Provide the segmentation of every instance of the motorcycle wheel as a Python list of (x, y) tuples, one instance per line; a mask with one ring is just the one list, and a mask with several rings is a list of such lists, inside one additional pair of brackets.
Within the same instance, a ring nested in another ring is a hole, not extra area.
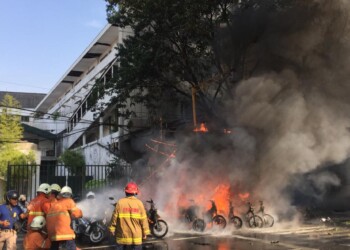
[(27, 219), (25, 219), (21, 224), (21, 228), (20, 228), (23, 233), (27, 233)]
[(213, 229), (214, 228), (224, 229), (225, 228), (227, 223), (226, 224), (226, 219), (221, 215), (218, 215), (214, 216), (212, 220), (213, 225)]
[(164, 220), (158, 219), (156, 223), (151, 227), (151, 231), (152, 235), (156, 237), (157, 238), (162, 238), (167, 234), (168, 230), (168, 226), (166, 222)]
[(105, 230), (104, 230), (98, 226), (95, 226), (92, 230), (89, 236), (89, 238), (91, 242), (91, 243), (96, 244), (100, 243), (105, 237)]
[(203, 219), (195, 219), (192, 226), (193, 230), (199, 232), (203, 232), (206, 226), (206, 225)]
[(250, 218), (248, 222), (249, 226), (249, 227), (254, 228), (259, 227), (257, 228), (262, 228), (264, 224), (263, 221), (263, 220), (260, 216), (256, 215), (254, 215), (254, 216)]
[(266, 227), (272, 227), (274, 223), (274, 219), (271, 215), (267, 214), (265, 214), (263, 215), (264, 225)]
[(241, 218), (238, 217), (238, 216), (234, 216), (230, 218), (230, 222), (233, 224), (236, 229), (240, 229), (241, 228), (243, 223)]

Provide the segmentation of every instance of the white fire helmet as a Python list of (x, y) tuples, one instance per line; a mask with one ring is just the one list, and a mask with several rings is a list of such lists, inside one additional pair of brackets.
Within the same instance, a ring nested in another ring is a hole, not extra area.
[(44, 217), (42, 216), (36, 216), (31, 223), (30, 226), (33, 229), (41, 229), (46, 225), (46, 221)]
[(61, 190), (61, 188), (58, 184), (54, 183), (55, 184), (51, 184), (51, 190), (54, 191), (60, 192)]
[(70, 198), (72, 195), (72, 190), (69, 186), (65, 186), (63, 187), (62, 188), (60, 194), (62, 197), (66, 198)]
[(41, 192), (47, 194), (49, 194), (51, 191), (51, 187), (50, 185), (46, 183), (42, 183), (37, 190), (37, 192)]
[(95, 193), (91, 191), (90, 191), (86, 194), (86, 198), (89, 199), (94, 199), (95, 197)]
[(21, 201), (26, 201), (26, 195), (24, 194), (22, 194), (20, 195), (18, 200)]

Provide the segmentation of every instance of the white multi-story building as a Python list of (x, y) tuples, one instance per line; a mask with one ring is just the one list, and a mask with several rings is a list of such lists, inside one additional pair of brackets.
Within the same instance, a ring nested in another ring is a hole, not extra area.
[[(125, 122), (122, 118), (118, 117), (114, 107), (110, 106), (96, 112), (96, 106), (101, 107), (100, 103), (107, 103), (111, 97), (106, 95), (95, 104), (96, 96), (93, 96), (91, 89), (99, 78), (107, 82), (113, 75), (116, 53), (116, 48), (117, 44), (122, 43), (123, 39), (130, 34), (130, 32), (112, 25), (107, 25), (61, 78), (51, 90), (36, 107), (35, 111), (40, 114), (40, 118), (35, 120), (35, 126), (43, 130), (49, 131), (57, 135), (56, 155), (59, 156), (65, 149), (74, 149), (79, 148), (85, 154), (86, 165), (104, 165), (110, 162), (119, 148), (120, 138), (124, 133), (123, 129), (118, 128), (118, 124), (124, 124)], [(138, 106), (136, 112), (142, 112), (142, 108)]]

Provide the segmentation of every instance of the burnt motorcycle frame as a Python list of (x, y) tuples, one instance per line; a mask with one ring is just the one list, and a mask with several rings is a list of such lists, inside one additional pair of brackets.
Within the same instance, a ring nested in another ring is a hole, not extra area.
[[(198, 219), (199, 210), (200, 210), (199, 206), (195, 205), (191, 205), (186, 209), (184, 211), (184, 219), (186, 222), (187, 223), (192, 223), (191, 227), (192, 227), (193, 230), (199, 232), (203, 232), (206, 226), (206, 225), (203, 219), (199, 218)], [(191, 200), (189, 200), (193, 202), (195, 201)]]
[(162, 219), (160, 217), (158, 213), (158, 211), (153, 200), (152, 199), (145, 201), (148, 203), (150, 203), (150, 208), (147, 212), (147, 215), (150, 228), (152, 235), (157, 238), (162, 238), (167, 234), (168, 230), (168, 226), (166, 222)]
[(257, 227), (262, 228), (264, 224), (263, 219), (259, 216), (254, 213), (254, 209), (251, 203), (249, 202), (247, 203), (248, 207), (248, 210), (246, 214), (245, 215), (245, 220), (247, 224), (250, 228), (255, 228)]
[(229, 223), (233, 224), (233, 225), (236, 229), (240, 229), (242, 227), (243, 223), (242, 219), (234, 214), (234, 207), (231, 200), (230, 202), (229, 200), (229, 210), (228, 219)]
[(264, 225), (264, 227), (272, 227), (274, 224), (274, 220), (273, 216), (272, 216), (269, 214), (265, 213), (265, 208), (262, 201), (260, 201), (260, 207), (258, 211), (257, 210), (257, 214), (260, 214), (260, 217), (262, 217)]
[(223, 215), (218, 214), (216, 204), (214, 200), (210, 200), (211, 204), (211, 208), (208, 210), (206, 212), (203, 217), (204, 217), (204, 221), (206, 224), (210, 224), (213, 229), (217, 228), (219, 229), (223, 229), (225, 228), (227, 224), (226, 220)]

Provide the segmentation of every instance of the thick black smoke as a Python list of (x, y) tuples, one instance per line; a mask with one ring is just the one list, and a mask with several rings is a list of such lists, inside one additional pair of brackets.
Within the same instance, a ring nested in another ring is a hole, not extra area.
[[(254, 190), (259, 190), (260, 195), (275, 203), (280, 210), (285, 210), (291, 203), (290, 199), (283, 191), (295, 175), (312, 172), (317, 168), (340, 163), (348, 158), (350, 151), (350, 134), (348, 129), (350, 122), (349, 101), (350, 88), (349, 81), (350, 71), (348, 70), (350, 49), (349, 36), (349, 2), (340, 0), (333, 1), (317, 0), (313, 1), (285, 1), (291, 4), (286, 8), (269, 12), (265, 10), (251, 10), (248, 21), (250, 30), (243, 33), (256, 34), (256, 41), (249, 46), (245, 52), (248, 59), (246, 65), (248, 74), (245, 80), (240, 82), (235, 92), (235, 99), (228, 104), (229, 110), (234, 109), (235, 114), (231, 116), (230, 122), (246, 130), (255, 139), (256, 149), (254, 156), (256, 160), (250, 167), (252, 172), (259, 172), (249, 181), (255, 184)], [(336, 174), (330, 170), (312, 176), (297, 185), (302, 189), (303, 184), (317, 186), (317, 192), (307, 189), (310, 195), (321, 199), (327, 188), (344, 185)], [(238, 16), (239, 23), (245, 22), (244, 16)], [(254, 13), (259, 17), (254, 19)]]
[(177, 150), (177, 157), (168, 161), (167, 171), (159, 171), (158, 193), (155, 198), (161, 207), (170, 207), (175, 208), (180, 196), (195, 196), (205, 200), (211, 199), (215, 194), (217, 186), (221, 184), (230, 185), (230, 198), (239, 198), (238, 194), (248, 192), (252, 201), (264, 200), (269, 212), (275, 215), (285, 214), (291, 210), (296, 193), (295, 188), (318, 200), (324, 199), (329, 189), (339, 188), (345, 184), (340, 172), (334, 172), (329, 166), (344, 162), (350, 156), (350, 135), (349, 131), (350, 119), (350, 72), (348, 68), (350, 55), (349, 24), (350, 2), (341, 0), (279, 1), (256, 1), (264, 4), (249, 5), (234, 12), (231, 27), (224, 27), (221, 36), (225, 49), (221, 56), (237, 76), (245, 79), (238, 82), (234, 90), (232, 99), (227, 99), (224, 113), (232, 130), (232, 134), (184, 135), (176, 138)]

